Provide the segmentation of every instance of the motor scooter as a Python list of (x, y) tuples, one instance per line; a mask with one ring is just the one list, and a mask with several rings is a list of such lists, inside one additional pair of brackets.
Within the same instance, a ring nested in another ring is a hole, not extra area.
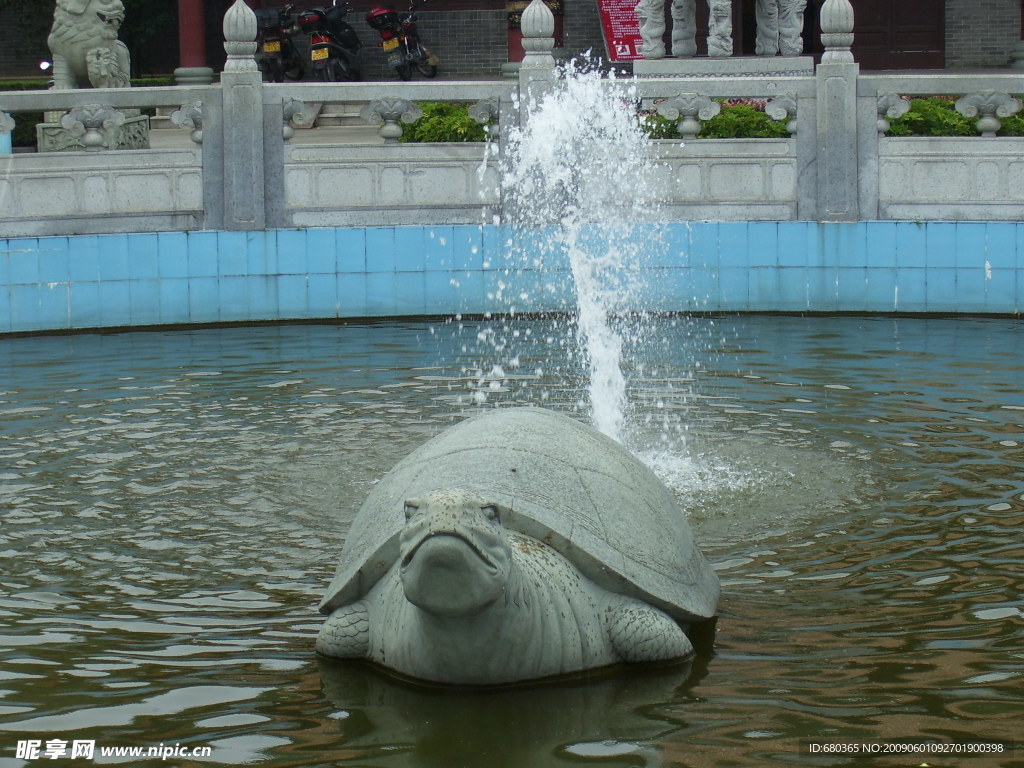
[(329, 82), (356, 81), (362, 79), (362, 65), (359, 55), (362, 45), (355, 30), (344, 18), (352, 8), (338, 0), (332, 0), (331, 6), (311, 8), (300, 13), (297, 23), (310, 35), (310, 59), (317, 79)]
[(306, 68), (305, 59), (299, 52), (292, 38), (301, 31), (292, 12), (298, 3), (290, 3), (281, 8), (263, 8), (255, 10), (257, 17), (257, 63), (266, 80), (282, 83), (285, 77), (292, 80), (300, 80), (305, 76)]
[(379, 33), (381, 40), (378, 44), (386, 54), (388, 66), (394, 69), (401, 80), (407, 81), (411, 79), (413, 67), (425, 77), (430, 78), (437, 76), (439, 60), (437, 56), (423, 45), (420, 39), (417, 26), (416, 8), (424, 4), (427, 0), (413, 1), (409, 10), (400, 15), (394, 8), (388, 6), (376, 7), (370, 10), (365, 17), (368, 24)]

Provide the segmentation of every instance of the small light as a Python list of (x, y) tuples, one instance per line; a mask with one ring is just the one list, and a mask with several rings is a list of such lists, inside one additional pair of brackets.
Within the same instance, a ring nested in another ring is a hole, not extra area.
[(52, 66), (52, 62), (44, 60), (40, 62), (39, 67), (43, 72), (48, 71)]

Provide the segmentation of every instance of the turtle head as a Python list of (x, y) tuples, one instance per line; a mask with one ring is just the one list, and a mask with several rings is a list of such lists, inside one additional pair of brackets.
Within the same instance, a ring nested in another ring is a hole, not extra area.
[(400, 538), (400, 576), (406, 599), (424, 611), (444, 617), (460, 617), (474, 615), (491, 605), (503, 592), (509, 576), (511, 557), (509, 543), (500, 519), (505, 508), (468, 491), (453, 489), (433, 492), (405, 502), (406, 524)]

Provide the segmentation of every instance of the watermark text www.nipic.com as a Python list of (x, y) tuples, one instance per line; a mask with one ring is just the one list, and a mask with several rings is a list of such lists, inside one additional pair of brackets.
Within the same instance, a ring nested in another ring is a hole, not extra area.
[(202, 759), (212, 757), (212, 747), (208, 746), (191, 747), (178, 744), (171, 745), (162, 743), (157, 746), (115, 746), (97, 745), (96, 740), (80, 740), (51, 739), (47, 740), (18, 740), (16, 750), (16, 758), (26, 760), (55, 760), (63, 758), (80, 759), (93, 759), (97, 757), (124, 757), (169, 759), (174, 758)]

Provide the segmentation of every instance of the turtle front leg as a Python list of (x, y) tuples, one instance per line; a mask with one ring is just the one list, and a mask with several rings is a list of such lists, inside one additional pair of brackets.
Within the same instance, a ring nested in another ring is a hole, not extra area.
[(623, 662), (655, 662), (687, 657), (695, 653), (692, 644), (678, 624), (662, 611), (635, 600), (621, 598), (610, 603), (605, 612), (605, 626), (612, 648)]
[(322, 655), (337, 658), (366, 658), (369, 651), (369, 611), (366, 601), (357, 602), (337, 608), (327, 618), (319, 631), (316, 642), (316, 651)]

